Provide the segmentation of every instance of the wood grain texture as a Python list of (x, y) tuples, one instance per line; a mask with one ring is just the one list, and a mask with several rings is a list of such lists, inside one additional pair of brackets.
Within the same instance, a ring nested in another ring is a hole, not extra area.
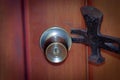
[(31, 80), (86, 80), (86, 74), (87, 76), (86, 69), (86, 53), (85, 46), (80, 44), (73, 44), (68, 57), (64, 63), (58, 65), (50, 64), (45, 58), (43, 53), (40, 48), (39, 43), (39, 39), (41, 35), (46, 29), (51, 27), (54, 26), (59, 26), (65, 29), (70, 33), (70, 29), (73, 28), (84, 28), (84, 24), (83, 19), (80, 12), (80, 7), (83, 6), (84, 2), (84, 0), (30, 0), (29, 3), (29, 13), (30, 31), (30, 48), (31, 70)]
[(24, 63), (23, 42), (23, 36), (22, 27), (21, 10), (21, 3), (20, 5), (21, 1), (19, 0), (0, 0), (0, 80), (24, 80)]
[[(93, 5), (102, 11), (104, 15), (103, 22), (101, 26), (101, 33), (106, 35), (115, 36), (113, 37), (118, 37), (120, 38), (120, 12), (119, 5), (120, 7), (120, 1), (118, 0), (101, 0), (103, 1), (97, 0), (93, 0)], [(114, 53), (104, 50), (101, 51), (103, 52), (101, 52), (103, 56), (104, 56), (106, 61), (105, 62), (105, 63), (99, 66), (95, 66), (90, 64), (90, 80), (120, 80), (120, 55), (118, 55)]]

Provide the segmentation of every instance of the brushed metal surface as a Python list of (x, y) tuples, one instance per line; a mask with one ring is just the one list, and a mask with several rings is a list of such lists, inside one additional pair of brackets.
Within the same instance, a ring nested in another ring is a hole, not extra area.
[(62, 43), (54, 42), (55, 43), (51, 43), (47, 48), (45, 53), (46, 57), (50, 62), (57, 63), (63, 62), (66, 58), (67, 56), (67, 49), (66, 48)]
[[(59, 63), (64, 61), (67, 57), (67, 53), (70, 49), (72, 44), (71, 38), (67, 32), (67, 30), (66, 32), (63, 28), (57, 27), (52, 27), (50, 28), (46, 30), (45, 29), (45, 33), (44, 31), (40, 38), (40, 46), (43, 51), (44, 54), (45, 52), (45, 58), (46, 56), (47, 60), (53, 63)], [(54, 55), (58, 54), (57, 55), (57, 56)]]

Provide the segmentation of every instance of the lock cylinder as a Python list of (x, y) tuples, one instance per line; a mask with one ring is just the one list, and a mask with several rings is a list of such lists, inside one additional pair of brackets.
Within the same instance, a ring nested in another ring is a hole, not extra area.
[(57, 42), (53, 42), (55, 43), (51, 43), (47, 48), (45, 54), (46, 54), (46, 58), (51, 62), (58, 63), (64, 61), (68, 54), (67, 55), (67, 50), (65, 46), (61, 43)]
[(71, 38), (68, 34), (63, 28), (57, 27), (54, 27), (47, 29), (42, 35), (40, 39), (40, 46), (43, 51), (46, 58), (49, 62), (54, 63), (60, 63), (64, 61), (67, 57), (68, 56), (68, 52), (70, 49), (72, 43)]

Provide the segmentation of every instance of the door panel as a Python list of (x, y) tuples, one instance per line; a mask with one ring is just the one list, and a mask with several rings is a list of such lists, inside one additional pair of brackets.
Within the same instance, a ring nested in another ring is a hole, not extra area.
[[(119, 7), (120, 2), (119, 0), (113, 1), (115, 0), (105, 0), (99, 1), (101, 0), (93, 0), (93, 6), (97, 7), (99, 9), (103, 12), (104, 16), (103, 21), (101, 26), (101, 30), (102, 34), (108, 35), (116, 37), (119, 37), (120, 39), (120, 21), (119, 23), (120, 19), (120, 10), (118, 9)], [(103, 52), (101, 52), (103, 56), (104, 56), (106, 61), (105, 62), (105, 63), (99, 66), (95, 66), (90, 64), (90, 77), (91, 79), (89, 80), (120, 80), (120, 55), (118, 55), (114, 53), (104, 50), (101, 51)]]
[(30, 76), (31, 80), (85, 80), (87, 76), (86, 65), (86, 53), (85, 46), (80, 44), (73, 44), (68, 57), (65, 62), (62, 63), (57, 65), (49, 63), (45, 58), (43, 53), (40, 48), (39, 41), (39, 39), (44, 30), (53, 26), (59, 26), (65, 29), (70, 33), (70, 29), (73, 28), (84, 28), (84, 24), (83, 19), (80, 12), (80, 7), (84, 5), (84, 0), (29, 0), (29, 23), (30, 39), (30, 60), (31, 62), (29, 66), (30, 66), (31, 72)]
[(21, 1), (19, 0), (0, 0), (0, 80), (24, 80), (24, 56), (23, 52), (24, 54), (23, 43), (23, 36), (22, 25), (21, 8)]

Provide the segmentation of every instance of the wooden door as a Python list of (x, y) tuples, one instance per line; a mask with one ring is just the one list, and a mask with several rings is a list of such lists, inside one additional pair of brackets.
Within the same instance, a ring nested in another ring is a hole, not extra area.
[[(120, 1), (118, 0), (101, 0), (103, 1), (99, 0), (91, 0), (90, 4), (88, 4), (94, 6), (102, 11), (104, 15), (103, 21), (101, 27), (101, 32), (102, 34), (116, 37), (120, 38), (120, 8), (119, 10), (120, 5)], [(99, 66), (97, 66), (89, 64), (89, 70), (90, 80), (120, 80), (120, 57), (119, 53), (118, 55), (112, 52), (104, 50), (102, 50), (102, 53), (101, 51), (103, 57), (105, 57), (105, 63)]]
[[(85, 45), (79, 44), (72, 44), (71, 50), (69, 51), (69, 55), (65, 62), (57, 65), (49, 63), (45, 58), (39, 44), (39, 39), (42, 33), (47, 29), (54, 26), (59, 26), (67, 30), (67, 31), (70, 35), (70, 29), (75, 28), (81, 28), (85, 29), (85, 26), (83, 18), (80, 12), (80, 7), (84, 5), (86, 0), (4, 0), (0, 0), (0, 52), (0, 80), (54, 80), (120, 80), (120, 55), (118, 55), (112, 52), (108, 51), (102, 49), (102, 56), (105, 57), (105, 63), (101, 65), (98, 66), (88, 63), (88, 57), (89, 49)], [(113, 1), (115, 0), (106, 0), (102, 1), (98, 0), (87, 0), (88, 1), (88, 5), (91, 5), (99, 9), (103, 12), (104, 16), (103, 22), (101, 26), (101, 33), (107, 35), (118, 37), (120, 38), (120, 23), (119, 25), (120, 17), (120, 13), (119, 6), (120, 2), (119, 0)]]
[(84, 24), (83, 19), (80, 12), (80, 7), (84, 5), (84, 0), (28, 0), (30, 1), (26, 2), (27, 6), (25, 7), (27, 7), (26, 15), (29, 15), (26, 19), (28, 33), (28, 36), (26, 36), (30, 39), (28, 41), (29, 47), (28, 51), (30, 55), (29, 56), (28, 63), (30, 63), (29, 66), (29, 72), (30, 72), (29, 76), (31, 80), (86, 80), (87, 76), (86, 65), (86, 53), (85, 46), (80, 44), (73, 44), (68, 57), (64, 63), (56, 65), (52, 64), (51, 64), (46, 60), (42, 51), (40, 48), (39, 39), (42, 33), (48, 28), (55, 26), (59, 26), (67, 30), (68, 33), (70, 33), (70, 29), (75, 28), (84, 28)]
[(25, 74), (24, 70), (25, 72), (24, 65), (24, 49), (23, 42), (24, 44), (23, 37), (23, 30), (22, 23), (21, 6), (21, 0), (0, 0), (0, 80), (24, 80), (25, 78)]

